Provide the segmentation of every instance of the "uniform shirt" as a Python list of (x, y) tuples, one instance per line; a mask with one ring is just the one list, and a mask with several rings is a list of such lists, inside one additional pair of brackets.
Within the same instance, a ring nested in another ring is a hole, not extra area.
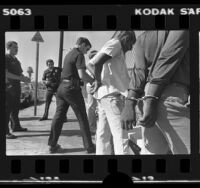
[[(21, 63), (19, 61), (15, 56), (15, 58), (9, 54), (6, 54), (5, 57), (6, 67), (7, 71), (11, 73), (19, 76), (21, 75), (23, 71), (21, 67)], [(20, 80), (8, 79), (8, 84), (12, 84), (10, 85), (16, 84), (20, 84)]]
[(85, 62), (85, 58), (82, 52), (79, 51), (78, 48), (73, 48), (65, 57), (64, 61), (63, 70), (61, 74), (61, 79), (68, 79), (75, 78), (79, 80), (80, 80), (78, 72), (78, 69), (86, 69)]
[(44, 81), (45, 81), (45, 80), (50, 82), (47, 84), (47, 88), (50, 89), (56, 89), (60, 82), (61, 73), (62, 69), (58, 67), (53, 67), (53, 69), (52, 70), (48, 69), (45, 70), (43, 76), (42, 80)]
[(101, 79), (102, 85), (97, 91), (94, 95), (95, 98), (100, 99), (110, 94), (119, 93), (126, 96), (127, 94), (127, 90), (130, 82), (130, 78), (129, 77), (128, 72), (125, 61), (125, 55), (122, 49), (121, 43), (118, 39), (112, 38), (114, 39), (109, 40), (101, 49), (88, 63), (94, 65), (99, 55), (99, 54), (103, 53), (108, 55), (112, 57), (112, 58), (105, 62), (101, 73)]
[(174, 82), (185, 85), (185, 86), (189, 87), (190, 83), (190, 76), (189, 53), (189, 35), (188, 31), (148, 31), (139, 36), (135, 45), (135, 62), (134, 67), (131, 73), (131, 77), (130, 88), (140, 93), (142, 93), (144, 89), (146, 82), (161, 84), (169, 84)]

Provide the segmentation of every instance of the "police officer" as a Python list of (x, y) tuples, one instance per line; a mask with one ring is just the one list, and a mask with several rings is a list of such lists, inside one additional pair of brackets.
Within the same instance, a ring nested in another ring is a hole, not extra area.
[(16, 136), (10, 133), (9, 126), (9, 120), (11, 120), (11, 128), (13, 132), (22, 131), (27, 131), (27, 129), (21, 127), (20, 122), (18, 117), (20, 105), (20, 101), (21, 89), (20, 81), (27, 83), (29, 83), (30, 79), (22, 74), (23, 70), (22, 71), (21, 65), (19, 61), (16, 57), (16, 56), (18, 52), (18, 46), (17, 42), (13, 41), (9, 41), (8, 43), (7, 41), (7, 46), (8, 54), (5, 55), (6, 69), (6, 138), (8, 139), (12, 139), (16, 138)]
[(46, 62), (46, 66), (49, 68), (44, 71), (43, 78), (42, 77), (43, 82), (46, 86), (47, 89), (46, 94), (46, 98), (45, 111), (43, 117), (39, 120), (41, 121), (46, 120), (48, 119), (48, 115), (49, 109), (52, 99), (53, 95), (55, 95), (60, 82), (60, 78), (62, 69), (58, 67), (54, 67), (54, 61), (52, 59), (48, 59)]
[(75, 46), (65, 57), (63, 69), (61, 74), (61, 78), (62, 82), (59, 86), (56, 97), (57, 105), (56, 112), (52, 121), (51, 127), (51, 131), (48, 142), (49, 148), (50, 153), (58, 152), (62, 150), (60, 145), (57, 144), (62, 128), (65, 115), (69, 106), (70, 105), (75, 113), (80, 125), (80, 128), (83, 134), (83, 142), (86, 149), (89, 154), (95, 152), (95, 147), (92, 142), (86, 110), (84, 99), (81, 90), (80, 83), (80, 79), (91, 84), (93, 83), (94, 79), (88, 75), (86, 71), (85, 58), (84, 56), (91, 47), (91, 44), (87, 38), (80, 37), (77, 41)]

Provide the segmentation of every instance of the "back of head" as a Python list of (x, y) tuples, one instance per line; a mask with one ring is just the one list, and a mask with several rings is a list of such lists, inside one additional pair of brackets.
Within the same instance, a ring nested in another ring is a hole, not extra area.
[(17, 45), (17, 42), (13, 41), (8, 41), (6, 45), (7, 50), (9, 50), (13, 44)]
[(124, 40), (123, 39), (131, 41), (134, 43), (136, 42), (136, 38), (135, 33), (134, 31), (122, 31), (118, 34), (117, 38), (120, 40)]
[(87, 46), (93, 47), (92, 46), (90, 42), (87, 38), (83, 37), (79, 37), (76, 42), (76, 45), (79, 46), (84, 43), (85, 43), (86, 47)]

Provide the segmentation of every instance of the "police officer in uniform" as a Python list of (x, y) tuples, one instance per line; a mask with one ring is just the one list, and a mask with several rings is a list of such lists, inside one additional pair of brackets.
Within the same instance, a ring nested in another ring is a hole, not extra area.
[(27, 131), (27, 129), (21, 127), (18, 115), (19, 114), (20, 102), (21, 88), (20, 81), (27, 83), (29, 83), (30, 79), (22, 74), (23, 70), (22, 71), (21, 65), (19, 61), (16, 57), (16, 56), (18, 52), (18, 46), (17, 42), (13, 41), (9, 41), (8, 43), (7, 41), (7, 46), (8, 54), (5, 55), (6, 71), (6, 138), (8, 139), (12, 139), (16, 138), (16, 136), (10, 133), (9, 126), (9, 120), (11, 120), (11, 128), (13, 132), (22, 131)]
[(92, 84), (95, 80), (87, 74), (86, 70), (85, 59), (84, 55), (88, 52), (91, 47), (91, 44), (87, 38), (80, 37), (77, 41), (75, 46), (65, 57), (63, 68), (61, 75), (61, 83), (59, 86), (56, 96), (57, 104), (56, 112), (52, 121), (51, 127), (51, 131), (48, 142), (49, 148), (50, 153), (54, 153), (58, 152), (62, 150), (61, 145), (57, 144), (59, 137), (61, 133), (65, 115), (69, 106), (70, 105), (75, 113), (78, 120), (83, 137), (83, 142), (86, 149), (88, 153), (95, 153), (95, 147), (92, 142), (86, 110), (84, 99), (81, 90), (81, 86), (80, 82), (81, 78), (84, 82)]
[(62, 69), (58, 67), (54, 67), (54, 61), (52, 59), (48, 59), (46, 62), (46, 66), (49, 68), (44, 71), (43, 78), (42, 77), (43, 82), (46, 86), (47, 89), (46, 94), (46, 98), (45, 111), (43, 117), (39, 120), (41, 121), (46, 120), (48, 119), (48, 115), (49, 109), (52, 99), (53, 95), (55, 95), (60, 82), (60, 78)]

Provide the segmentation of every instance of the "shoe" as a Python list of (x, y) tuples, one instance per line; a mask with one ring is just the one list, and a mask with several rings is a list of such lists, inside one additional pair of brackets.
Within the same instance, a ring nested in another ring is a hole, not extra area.
[(57, 153), (61, 152), (63, 148), (60, 148), (62, 147), (58, 144), (55, 146), (50, 146), (49, 151), (51, 153)]
[(8, 134), (6, 134), (6, 138), (9, 139), (16, 139), (18, 137), (10, 133)]
[(29, 129), (25, 128), (19, 127), (20, 128), (16, 128), (11, 131), (15, 132), (24, 132), (28, 130)]
[(96, 146), (94, 144), (88, 148), (87, 149), (87, 153), (95, 153), (96, 151)]
[(38, 121), (48, 120), (48, 118), (47, 117), (43, 117)]

